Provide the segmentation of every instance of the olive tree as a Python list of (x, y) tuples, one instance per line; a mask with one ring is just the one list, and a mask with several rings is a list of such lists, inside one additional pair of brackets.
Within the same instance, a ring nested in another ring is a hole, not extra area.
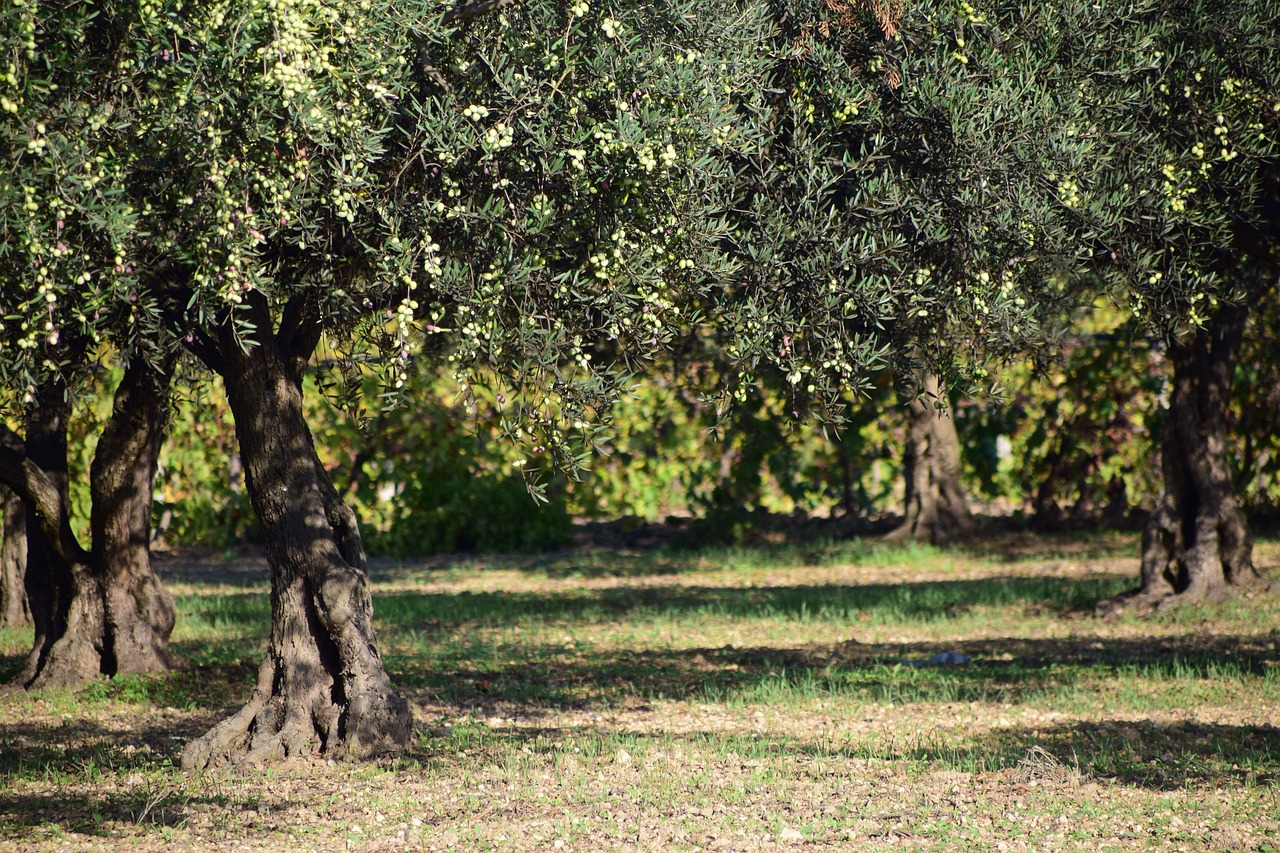
[[(173, 602), (151, 571), (148, 550), (152, 481), (164, 424), (168, 363), (137, 304), (137, 277), (119, 255), (134, 233), (136, 217), (119, 181), (126, 167), (114, 153), (117, 137), (110, 123), (124, 120), (130, 105), (108, 78), (95, 74), (95, 48), (111, 24), (86, 4), (12, 3), (0, 13), (0, 60), (7, 64), (0, 85), (0, 123), (6, 169), (0, 179), (0, 285), (4, 296), (0, 322), (0, 416), (0, 480), (21, 498), (21, 509), (6, 501), (5, 570), (20, 559), (35, 637), (33, 649), (14, 684), (24, 687), (68, 685), (99, 675), (167, 669), (179, 663), (166, 642), (174, 620)], [(95, 364), (114, 354), (128, 361), (111, 414), (99, 438), (90, 476), (90, 547), (83, 548), (72, 531), (68, 490), (67, 424), (75, 394)]]
[(128, 112), (97, 117), (119, 121), (111, 182), (134, 212), (117, 266), (138, 271), (130, 303), (223, 378), (232, 410), (251, 501), (261, 523), (272, 574), (272, 630), (256, 686), (245, 707), (189, 745), (182, 761), (190, 768), (318, 752), (355, 757), (400, 747), (410, 737), (410, 708), (391, 684), (377, 643), (358, 523), (320, 465), (302, 408), (303, 377), (318, 349), (355, 379), (367, 368), (381, 373), (391, 400), (412, 357), (449, 359), (464, 383), (486, 365), (501, 376), (509, 433), (530, 455), (571, 466), (592, 440), (611, 395), (683, 322), (683, 293), (725, 278), (731, 265), (719, 255), (722, 167), (708, 143), (732, 132), (724, 91), (708, 85), (707, 70), (721, 64), (708, 44), (731, 44), (732, 18), (697, 23), (690, 6), (662, 4), (599, 9), (588, 2), (466, 6), (444, 13), (427, 3), (218, 2), (191, 7), (175, 2), (108, 3), (100, 9), (99, 68), (86, 76), (127, 94)]
[(1071, 126), (1085, 103), (1071, 82), (1060, 35), (1096, 15), (1089, 4), (793, 2), (778, 4), (767, 83), (736, 85), (738, 114), (754, 129), (730, 155), (739, 165), (731, 251), (743, 262), (740, 274), (715, 303), (716, 332), (744, 387), (763, 374), (788, 391), (797, 417), (813, 406), (836, 422), (850, 398), (867, 394), (879, 367), (892, 367), (903, 390), (908, 416), (906, 518), (894, 536), (944, 539), (963, 535), (973, 524), (960, 484), (960, 445), (946, 408), (950, 393), (992, 386), (1002, 359), (1036, 346), (1047, 332), (1043, 320), (1072, 299), (1091, 252), (1074, 225), (1070, 175), (1088, 168), (1089, 144)]
[(1095, 266), (1139, 317), (1166, 341), (1173, 372), (1162, 450), (1163, 492), (1144, 532), (1141, 589), (1106, 606), (1167, 606), (1189, 600), (1214, 600), (1264, 585), (1253, 563), (1250, 533), (1231, 480), (1227, 412), (1243, 330), (1252, 305), (1275, 297), (1280, 271), (1280, 49), (1276, 34), (1280, 13), (1266, 1), (1126, 3), (1124, 16), (1068, 36), (1076, 57), (1072, 68), (1090, 109), (1079, 130), (1094, 139), (1097, 168), (1081, 186), (1081, 233), (1097, 247)]
[(863, 374), (846, 366), (888, 358), (907, 376), (937, 372), (945, 383), (979, 380), (1003, 354), (1040, 349), (1042, 310), (1092, 300), (1103, 282), (1168, 341), (1174, 372), (1164, 456), (1166, 489), (1145, 536), (1141, 604), (1219, 596), (1258, 585), (1245, 520), (1232, 494), (1224, 412), (1248, 304), (1275, 292), (1280, 188), (1277, 129), (1280, 52), (1275, 5), (1257, 0), (1118, 3), (1054, 2), (928, 4), (792, 3), (781, 16), (770, 85), (745, 88), (739, 107), (764, 127), (760, 149), (743, 153), (736, 232), (745, 269), (722, 317), (741, 370), (781, 372), (797, 391), (830, 405)]

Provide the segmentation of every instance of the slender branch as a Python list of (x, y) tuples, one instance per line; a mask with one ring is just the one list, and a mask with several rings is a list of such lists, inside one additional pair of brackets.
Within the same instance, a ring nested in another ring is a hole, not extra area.
[(468, 2), (458, 6), (445, 13), (442, 18), (442, 22), (447, 24), (464, 21), (513, 6), (517, 0), (480, 0), (480, 2)]
[(221, 374), (222, 360), (216, 341), (198, 324), (190, 321), (189, 310), (194, 298), (194, 292), (190, 284), (191, 269), (188, 265), (164, 263), (148, 278), (147, 287), (158, 292), (162, 312), (181, 345), (213, 372)]

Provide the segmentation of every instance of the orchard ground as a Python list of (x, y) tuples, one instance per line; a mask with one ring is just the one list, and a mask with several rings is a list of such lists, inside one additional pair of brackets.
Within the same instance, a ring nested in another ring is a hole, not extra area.
[[(267, 575), (260, 558), (164, 558), (158, 568), (180, 605), (174, 640), (192, 666), (176, 674), (100, 681), (77, 691), (0, 698), (0, 850), (26, 850), (767, 849), (778, 847), (935, 850), (1280, 850), (1280, 600), (1261, 598), (1140, 618), (1096, 619), (1092, 604), (1135, 585), (1138, 572), (1135, 534), (1058, 537), (1005, 536), (962, 548), (885, 547), (859, 542), (714, 551), (577, 550), (536, 557), (472, 557), (375, 564), (372, 573), (379, 636), (387, 666), (415, 709), (417, 737), (404, 754), (354, 766), (320, 761), (185, 776), (175, 768), (180, 748), (248, 696), (268, 629)], [(16, 671), (30, 635), (0, 631), (0, 676)], [(1254, 557), (1266, 575), (1280, 574), (1280, 542), (1259, 543)], [(961, 665), (917, 665), (944, 651), (970, 658)]]

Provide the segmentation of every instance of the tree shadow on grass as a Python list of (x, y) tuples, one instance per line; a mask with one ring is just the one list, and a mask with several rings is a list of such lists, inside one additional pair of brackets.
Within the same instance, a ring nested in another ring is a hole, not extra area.
[[(701, 616), (743, 620), (760, 619), (803, 619), (854, 624), (869, 620), (880, 622), (936, 621), (955, 617), (981, 607), (1023, 606), (1033, 613), (1060, 615), (1091, 613), (1096, 601), (1125, 591), (1134, 585), (1128, 577), (1106, 576), (1085, 578), (1019, 577), (1013, 576), (974, 580), (950, 580), (923, 582), (747, 587), (670, 586), (560, 589), (552, 591), (494, 591), (449, 593), (389, 592), (374, 596), (375, 616), (379, 623), (405, 629), (473, 624), (505, 627), (527, 621), (539, 622), (570, 621), (587, 622)], [(206, 623), (225, 629), (259, 628), (265, 635), (269, 606), (266, 592), (194, 596), (182, 602), (183, 609)]]
[(43, 832), (54, 838), (68, 832), (110, 838), (117, 836), (119, 832), (113, 824), (128, 823), (156, 826), (179, 826), (187, 821), (190, 807), (199, 804), (210, 806), (224, 805), (218, 797), (195, 797), (171, 788), (157, 787), (141, 787), (135, 791), (106, 793), (70, 793), (54, 798), (35, 795), (0, 794), (0, 838), (8, 837), (23, 842), (31, 842), (34, 836)]
[[(1004, 638), (955, 642), (862, 644), (854, 641), (792, 648), (710, 648), (677, 650), (599, 651), (574, 645), (522, 643), (440, 645), (428, 669), (416, 655), (388, 655), (387, 666), (397, 684), (431, 695), (435, 700), (467, 707), (511, 705), (530, 715), (656, 700), (781, 705), (836, 697), (868, 703), (1028, 703), (1049, 708), (1071, 700), (1079, 685), (1091, 679), (1138, 676), (1150, 680), (1185, 683), (1268, 677), (1280, 662), (1273, 635), (1220, 635), (1096, 640), (1067, 638), (1036, 639)], [(935, 654), (957, 650), (972, 662), (961, 666), (926, 665)]]
[(952, 747), (938, 739), (919, 741), (885, 749), (878, 745), (854, 746), (851, 753), (881, 760), (922, 762), (968, 772), (1011, 772), (1011, 781), (1111, 781), (1135, 787), (1162, 790), (1274, 785), (1280, 778), (1280, 729), (1270, 725), (1225, 725), (1194, 722), (1156, 723), (1152, 721), (1106, 720), (1032, 728), (1001, 729)]
[[(369, 577), (376, 583), (417, 582), (461, 568), (469, 571), (500, 570), (538, 574), (553, 578), (630, 578), (670, 576), (724, 567), (743, 566), (784, 569), (849, 566), (873, 569), (899, 565), (925, 567), (956, 557), (983, 559), (991, 562), (1080, 561), (1137, 557), (1137, 538), (1130, 533), (1044, 534), (996, 531), (953, 546), (935, 546), (916, 543), (888, 543), (872, 538), (847, 538), (810, 532), (797, 537), (782, 537), (781, 541), (739, 546), (683, 546), (671, 543), (633, 547), (608, 540), (610, 544), (533, 553), (506, 553), (449, 554), (403, 559), (376, 556), (369, 561)], [(155, 569), (166, 581), (262, 589), (271, 578), (263, 555), (255, 549), (239, 555), (201, 553), (197, 551), (156, 556)]]
[[(1036, 783), (1069, 788), (1092, 781), (1160, 791), (1274, 786), (1280, 779), (1280, 730), (1272, 726), (1209, 725), (1191, 722), (1165, 724), (1111, 720), (1091, 723), (1006, 729), (952, 741), (933, 735), (862, 741), (727, 733), (723, 731), (635, 732), (604, 728), (492, 728), (482, 725), (455, 733), (424, 732), (399, 759), (399, 765), (430, 764), (444, 774), (455, 772), (460, 779), (480, 765), (508, 766), (510, 758), (533, 752), (574, 754), (582, 760), (609, 761), (623, 744), (638, 764), (645, 764), (648, 753), (683, 744), (710, 757), (724, 773), (751, 773), (759, 763), (778, 761), (785, 773), (816, 757), (829, 769), (846, 765), (850, 772), (865, 772), (868, 763), (893, 764), (924, 772), (961, 772), (994, 779), (1014, 793)], [(26, 843), (43, 834), (54, 840), (67, 831), (107, 838), (117, 836), (121, 825), (180, 826), (198, 813), (235, 816), (239, 832), (252, 833), (260, 811), (282, 811), (292, 803), (274, 799), (255, 786), (242, 790), (222, 785), (217, 774), (183, 778), (170, 772), (178, 741), (194, 735), (208, 721), (187, 719), (175, 724), (139, 726), (122, 739), (120, 732), (89, 721), (69, 726), (34, 727), (0, 723), (0, 777), (42, 780), (58, 785), (58, 795), (0, 790), (0, 838)]]
[[(229, 711), (240, 705), (252, 689), (261, 656), (260, 652), (251, 658), (245, 658), (235, 662), (188, 666), (184, 669), (161, 673), (119, 675), (111, 678), (103, 677), (85, 683), (75, 688), (59, 688), (27, 694), (19, 689), (0, 693), (0, 709), (4, 709), (4, 703), (21, 701), (25, 698), (47, 698), (50, 702), (64, 704), (76, 714), (85, 715), (95, 708), (113, 702), (139, 706), (144, 709), (167, 708), (189, 711)], [(11, 668), (15, 673), (23, 658), (0, 659), (0, 672)], [(176, 644), (180, 656), (198, 652), (186, 644)], [(4, 768), (4, 755), (0, 753), (0, 773)], [(3, 747), (3, 728), (0, 728), (0, 751)]]
[[(1270, 725), (1233, 725), (1207, 724), (1189, 720), (1179, 723), (1163, 724), (1150, 721), (1104, 720), (1066, 724), (1044, 729), (1016, 733), (1012, 744), (1018, 747), (1040, 747), (1066, 767), (1077, 767), (1089, 777), (1114, 780), (1133, 786), (1174, 791), (1191, 785), (1212, 787), (1269, 786), (1280, 782), (1280, 729)], [(976, 748), (998, 750), (1009, 746), (1009, 733), (994, 734)]]
[[(24, 654), (19, 655), (0, 655), (0, 685), (7, 685), (15, 678), (22, 668), (27, 656)], [(0, 696), (4, 695), (0, 692)]]
[(217, 775), (186, 776), (173, 772), (182, 744), (203, 732), (217, 720), (214, 714), (175, 716), (122, 731), (89, 719), (60, 724), (0, 723), (0, 779), (37, 782), (38, 791), (21, 791), (13, 784), (0, 785), (0, 839), (15, 839), (21, 844), (43, 836), (52, 842), (68, 832), (111, 838), (119, 835), (120, 825), (181, 826), (197, 812), (249, 814), (243, 830), (250, 831), (263, 795), (226, 786)]
[[(1167, 663), (1170, 675), (1191, 676), (1189, 669), (1228, 665), (1257, 676), (1275, 659), (1274, 637), (1190, 637), (1150, 639), (1009, 639), (867, 646), (852, 641), (824, 648), (710, 649), (687, 651), (597, 651), (575, 644), (495, 638), (492, 628), (562, 625), (570, 635), (575, 624), (699, 619), (798, 621), (819, 621), (843, 627), (853, 636), (862, 624), (951, 620), (979, 607), (1022, 606), (1026, 611), (1071, 615), (1117, 589), (1118, 578), (1011, 578), (892, 584), (784, 586), (748, 588), (694, 587), (637, 587), (529, 592), (434, 593), (394, 592), (377, 598), (377, 617), (388, 668), (398, 684), (458, 702), (508, 701), (554, 708), (578, 707), (634, 697), (766, 702), (771, 691), (781, 696), (838, 695), (880, 702), (1016, 702), (1041, 700), (1071, 688), (1085, 674), (1114, 673), (1140, 663), (1149, 667)], [(209, 624), (217, 640), (176, 643), (179, 653), (202, 664), (184, 672), (120, 679), (90, 688), (113, 698), (191, 708), (223, 708), (247, 696), (270, 622), (267, 594), (240, 592), (184, 598), (183, 615)], [(944, 651), (960, 651), (976, 661), (969, 667), (888, 672), (898, 663), (923, 660)], [(0, 663), (16, 670), (17, 658)]]
[(724, 772), (742, 772), (759, 762), (822, 759), (827, 767), (844, 760), (865, 771), (867, 764), (909, 766), (912, 771), (993, 774), (1014, 788), (1046, 783), (1076, 787), (1091, 781), (1161, 791), (1275, 786), (1280, 783), (1280, 730), (1273, 726), (1205, 724), (1191, 721), (1163, 724), (1146, 721), (1108, 720), (1055, 726), (1006, 728), (972, 737), (931, 733), (900, 738), (853, 740), (825, 737), (802, 739), (791, 736), (708, 730), (669, 732), (612, 730), (599, 725), (594, 728), (487, 728), (432, 729), (420, 727), (420, 737), (401, 758), (405, 761), (457, 767), (460, 773), (480, 759), (503, 765), (503, 758), (532, 751), (557, 751), (587, 759), (600, 756), (609, 761), (619, 748), (626, 748), (634, 761), (644, 764), (647, 752), (669, 750), (673, 744), (685, 744), (725, 763)]

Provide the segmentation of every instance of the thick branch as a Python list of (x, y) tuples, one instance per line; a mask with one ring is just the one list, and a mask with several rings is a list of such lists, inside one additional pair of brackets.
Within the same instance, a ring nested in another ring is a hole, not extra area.
[(60, 557), (70, 563), (86, 563), (90, 556), (79, 544), (74, 535), (57, 487), (41, 468), (26, 456), (22, 440), (11, 428), (0, 422), (0, 481), (20, 496), (33, 511), (39, 522), (41, 531)]
[(277, 334), (277, 340), (282, 350), (298, 362), (305, 364), (318, 346), (322, 331), (322, 324), (315, 315), (312, 301), (304, 296), (291, 299), (285, 306)]
[(195, 356), (212, 372), (222, 374), (224, 367), (223, 360), (215, 342), (202, 331), (192, 330), (184, 340), (184, 344), (188, 351)]

